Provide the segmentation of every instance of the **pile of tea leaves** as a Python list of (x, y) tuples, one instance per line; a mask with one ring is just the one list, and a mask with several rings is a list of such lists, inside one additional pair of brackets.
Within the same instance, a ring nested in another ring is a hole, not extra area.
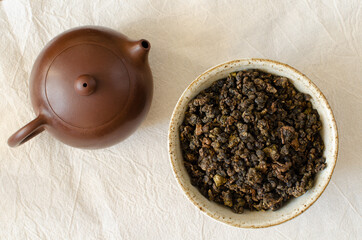
[(278, 209), (288, 200), (302, 195), (313, 186), (315, 175), (326, 167), (325, 159), (323, 155), (324, 144), (320, 133), (322, 126), (318, 113), (313, 107), (310, 101), (311, 97), (298, 91), (288, 78), (279, 76), (253, 69), (249, 70), (231, 73), (227, 78), (216, 81), (212, 86), (201, 92), (189, 102), (183, 123), (180, 127), (180, 139), (185, 166), (191, 178), (191, 183), (198, 188), (200, 192), (210, 200), (227, 206), (237, 213), (242, 213), (244, 209), (257, 210)]

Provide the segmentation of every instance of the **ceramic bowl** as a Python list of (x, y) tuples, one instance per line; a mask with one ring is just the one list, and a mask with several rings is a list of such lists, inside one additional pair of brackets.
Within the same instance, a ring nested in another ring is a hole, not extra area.
[[(198, 77), (188, 86), (179, 99), (173, 112), (169, 128), (168, 142), (169, 154), (174, 175), (186, 196), (194, 205), (204, 213), (213, 218), (224, 223), (237, 227), (250, 228), (259, 228), (273, 226), (290, 220), (307, 210), (321, 195), (327, 186), (332, 175), (336, 162), (338, 150), (338, 136), (336, 124), (332, 111), (325, 97), (315, 84), (303, 74), (295, 69), (285, 64), (270, 60), (262, 59), (243, 59), (228, 62), (218, 65), (206, 71)], [(277, 75), (289, 78), (294, 85), (300, 92), (309, 94), (314, 108), (319, 112), (323, 127), (321, 134), (325, 144), (324, 156), (328, 167), (316, 175), (314, 187), (301, 196), (290, 200), (286, 204), (276, 211), (250, 211), (246, 210), (241, 214), (236, 214), (230, 209), (214, 202), (210, 201), (199, 192), (197, 188), (191, 185), (190, 178), (184, 166), (183, 161), (179, 138), (179, 127), (183, 121), (188, 102), (196, 96), (201, 91), (207, 88), (215, 81), (227, 77), (228, 73), (248, 69), (257, 69)]]

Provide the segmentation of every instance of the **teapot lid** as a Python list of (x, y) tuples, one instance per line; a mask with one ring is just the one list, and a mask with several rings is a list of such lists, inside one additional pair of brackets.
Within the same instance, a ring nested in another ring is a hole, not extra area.
[(127, 68), (123, 62), (119, 52), (115, 53), (106, 47), (95, 42), (85, 42), (68, 47), (57, 55), (51, 63), (46, 74), (45, 85), (45, 89), (48, 102), (50, 106), (56, 115), (65, 122), (75, 127), (84, 128), (92, 128), (100, 126), (114, 119), (117, 115), (121, 113), (128, 100), (130, 88), (130, 78)]

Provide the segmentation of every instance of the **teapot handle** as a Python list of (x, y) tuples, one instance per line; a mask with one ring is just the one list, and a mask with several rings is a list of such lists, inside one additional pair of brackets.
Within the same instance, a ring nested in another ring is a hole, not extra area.
[(26, 142), (37, 135), (43, 131), (44, 131), (44, 126), (46, 122), (44, 117), (40, 114), (39, 116), (20, 129), (11, 136), (8, 140), (8, 145), (11, 147), (16, 147)]

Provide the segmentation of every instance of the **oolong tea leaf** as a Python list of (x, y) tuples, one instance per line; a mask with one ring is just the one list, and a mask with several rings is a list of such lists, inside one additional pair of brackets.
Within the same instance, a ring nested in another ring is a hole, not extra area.
[(281, 207), (288, 200), (302, 195), (313, 186), (315, 175), (326, 167), (325, 159), (323, 155), (324, 144), (320, 133), (322, 126), (318, 112), (312, 107), (311, 97), (298, 91), (288, 78), (253, 69), (231, 73), (227, 78), (216, 81), (212, 86), (201, 92), (189, 102), (182, 125), (180, 127), (180, 138), (184, 164), (191, 178), (191, 183), (198, 188), (201, 193), (210, 200), (225, 205), (237, 213), (242, 213), (244, 209), (255, 210), (275, 210)]

